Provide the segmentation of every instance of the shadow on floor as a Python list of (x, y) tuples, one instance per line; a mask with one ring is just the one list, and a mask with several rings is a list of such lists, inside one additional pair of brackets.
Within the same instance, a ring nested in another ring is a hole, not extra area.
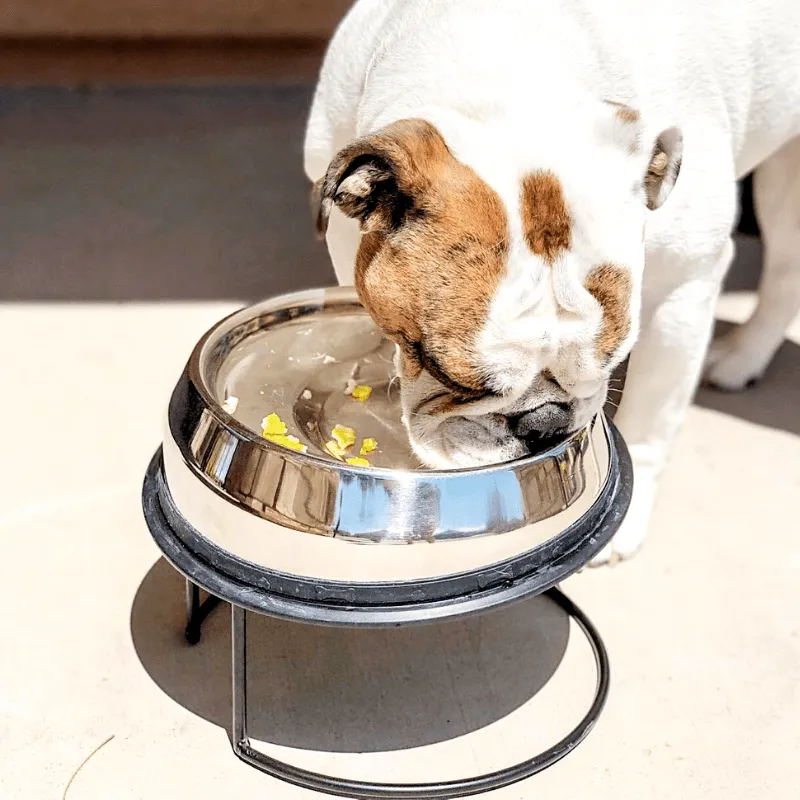
[(303, 172), (303, 139), (312, 86), (263, 88), (137, 89), (77, 92), (56, 89), (0, 90), (0, 206), (0, 301), (257, 300), (269, 295), (334, 283), (325, 246), (316, 241), (310, 211), (310, 186)]
[[(787, 340), (779, 350), (763, 378), (754, 386), (741, 392), (731, 393), (707, 387), (700, 387), (694, 401), (698, 406), (742, 419), (752, 423), (800, 435), (800, 345)], [(723, 333), (733, 327), (728, 323), (718, 322), (717, 334)]]
[[(569, 618), (548, 599), (539, 597), (482, 615), (428, 626), (377, 630), (338, 629), (282, 621), (251, 614), (248, 623), (250, 733), (256, 739), (297, 748), (336, 752), (373, 752), (409, 748), (455, 738), (499, 720), (527, 702), (548, 682), (563, 658), (569, 637)], [(185, 623), (184, 581), (166, 561), (158, 560), (142, 582), (132, 605), (131, 628), (135, 649), (144, 668), (161, 689), (183, 707), (228, 730), (230, 721), (230, 617), (228, 605), (221, 605), (205, 623), (201, 643), (191, 648), (182, 637)]]

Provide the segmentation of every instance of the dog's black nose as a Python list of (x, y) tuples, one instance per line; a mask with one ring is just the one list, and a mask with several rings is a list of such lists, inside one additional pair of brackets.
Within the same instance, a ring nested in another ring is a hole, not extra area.
[(549, 402), (529, 411), (508, 418), (510, 429), (514, 436), (527, 442), (534, 444), (551, 439), (569, 430), (571, 414), (568, 403)]

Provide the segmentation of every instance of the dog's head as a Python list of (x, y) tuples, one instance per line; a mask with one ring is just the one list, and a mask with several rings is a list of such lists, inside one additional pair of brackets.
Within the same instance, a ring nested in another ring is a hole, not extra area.
[(636, 112), (624, 106), (603, 104), (594, 117), (589, 138), (552, 143), (542, 164), (514, 142), (486, 142), (486, 134), (460, 138), (454, 148), (433, 124), (419, 119), (401, 120), (352, 143), (335, 157), (317, 188), (320, 232), (325, 232), (333, 206), (360, 222), (362, 234), (356, 261), (355, 282), (361, 300), (385, 334), (396, 343), (404, 418), (417, 454), (429, 466), (443, 468), (472, 466), (512, 459), (586, 424), (604, 404), (611, 371), (627, 356), (637, 335), (646, 210), (657, 208), (668, 196), (681, 164), (681, 135), (673, 128), (646, 142)]

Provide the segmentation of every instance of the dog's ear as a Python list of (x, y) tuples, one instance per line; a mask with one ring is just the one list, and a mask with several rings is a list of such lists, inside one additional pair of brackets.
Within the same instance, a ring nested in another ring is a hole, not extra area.
[(646, 196), (647, 207), (651, 210), (659, 208), (666, 200), (676, 182), (681, 166), (683, 147), (683, 137), (679, 129), (673, 127), (662, 132), (657, 138), (652, 148), (650, 159), (643, 182)]
[(335, 204), (346, 216), (360, 220), (364, 232), (380, 231), (390, 227), (394, 215), (393, 210), (404, 202), (391, 166), (377, 153), (357, 152), (361, 149), (358, 142), (340, 152), (331, 163), (326, 175), (318, 185), (317, 218), (317, 234), (323, 237), (327, 229), (330, 213)]
[(364, 232), (389, 232), (398, 227), (406, 213), (420, 196), (428, 182), (424, 174), (425, 162), (442, 154), (441, 150), (446, 148), (441, 137), (433, 126), (422, 120), (409, 119), (393, 123), (375, 134), (357, 140), (339, 152), (331, 162), (325, 175), (315, 188), (317, 215), (317, 230), (320, 236), (325, 235), (331, 210), (335, 204), (347, 217), (358, 219)]

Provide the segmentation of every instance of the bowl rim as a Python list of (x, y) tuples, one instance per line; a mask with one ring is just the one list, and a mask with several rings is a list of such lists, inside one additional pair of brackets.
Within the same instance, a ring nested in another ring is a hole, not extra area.
[(355, 287), (337, 286), (302, 290), (280, 294), (240, 308), (223, 317), (203, 334), (191, 352), (186, 370), (209, 413), (236, 438), (245, 440), (266, 452), (277, 453), (288, 461), (319, 468), (332, 469), (345, 474), (379, 478), (422, 477), (444, 479), (459, 476), (469, 476), (522, 468), (562, 456), (574, 440), (583, 435), (605, 414), (601, 411), (586, 424), (552, 447), (537, 453), (510, 460), (487, 465), (449, 469), (397, 469), (377, 466), (361, 467), (310, 453), (302, 453), (273, 443), (239, 421), (224, 409), (207, 385), (204, 374), (204, 361), (208, 354), (207, 349), (219, 331), (241, 316), (243, 322), (250, 321), (270, 311), (277, 311), (299, 305), (316, 305), (321, 309), (328, 305), (349, 303), (358, 306), (368, 314), (358, 297)]

